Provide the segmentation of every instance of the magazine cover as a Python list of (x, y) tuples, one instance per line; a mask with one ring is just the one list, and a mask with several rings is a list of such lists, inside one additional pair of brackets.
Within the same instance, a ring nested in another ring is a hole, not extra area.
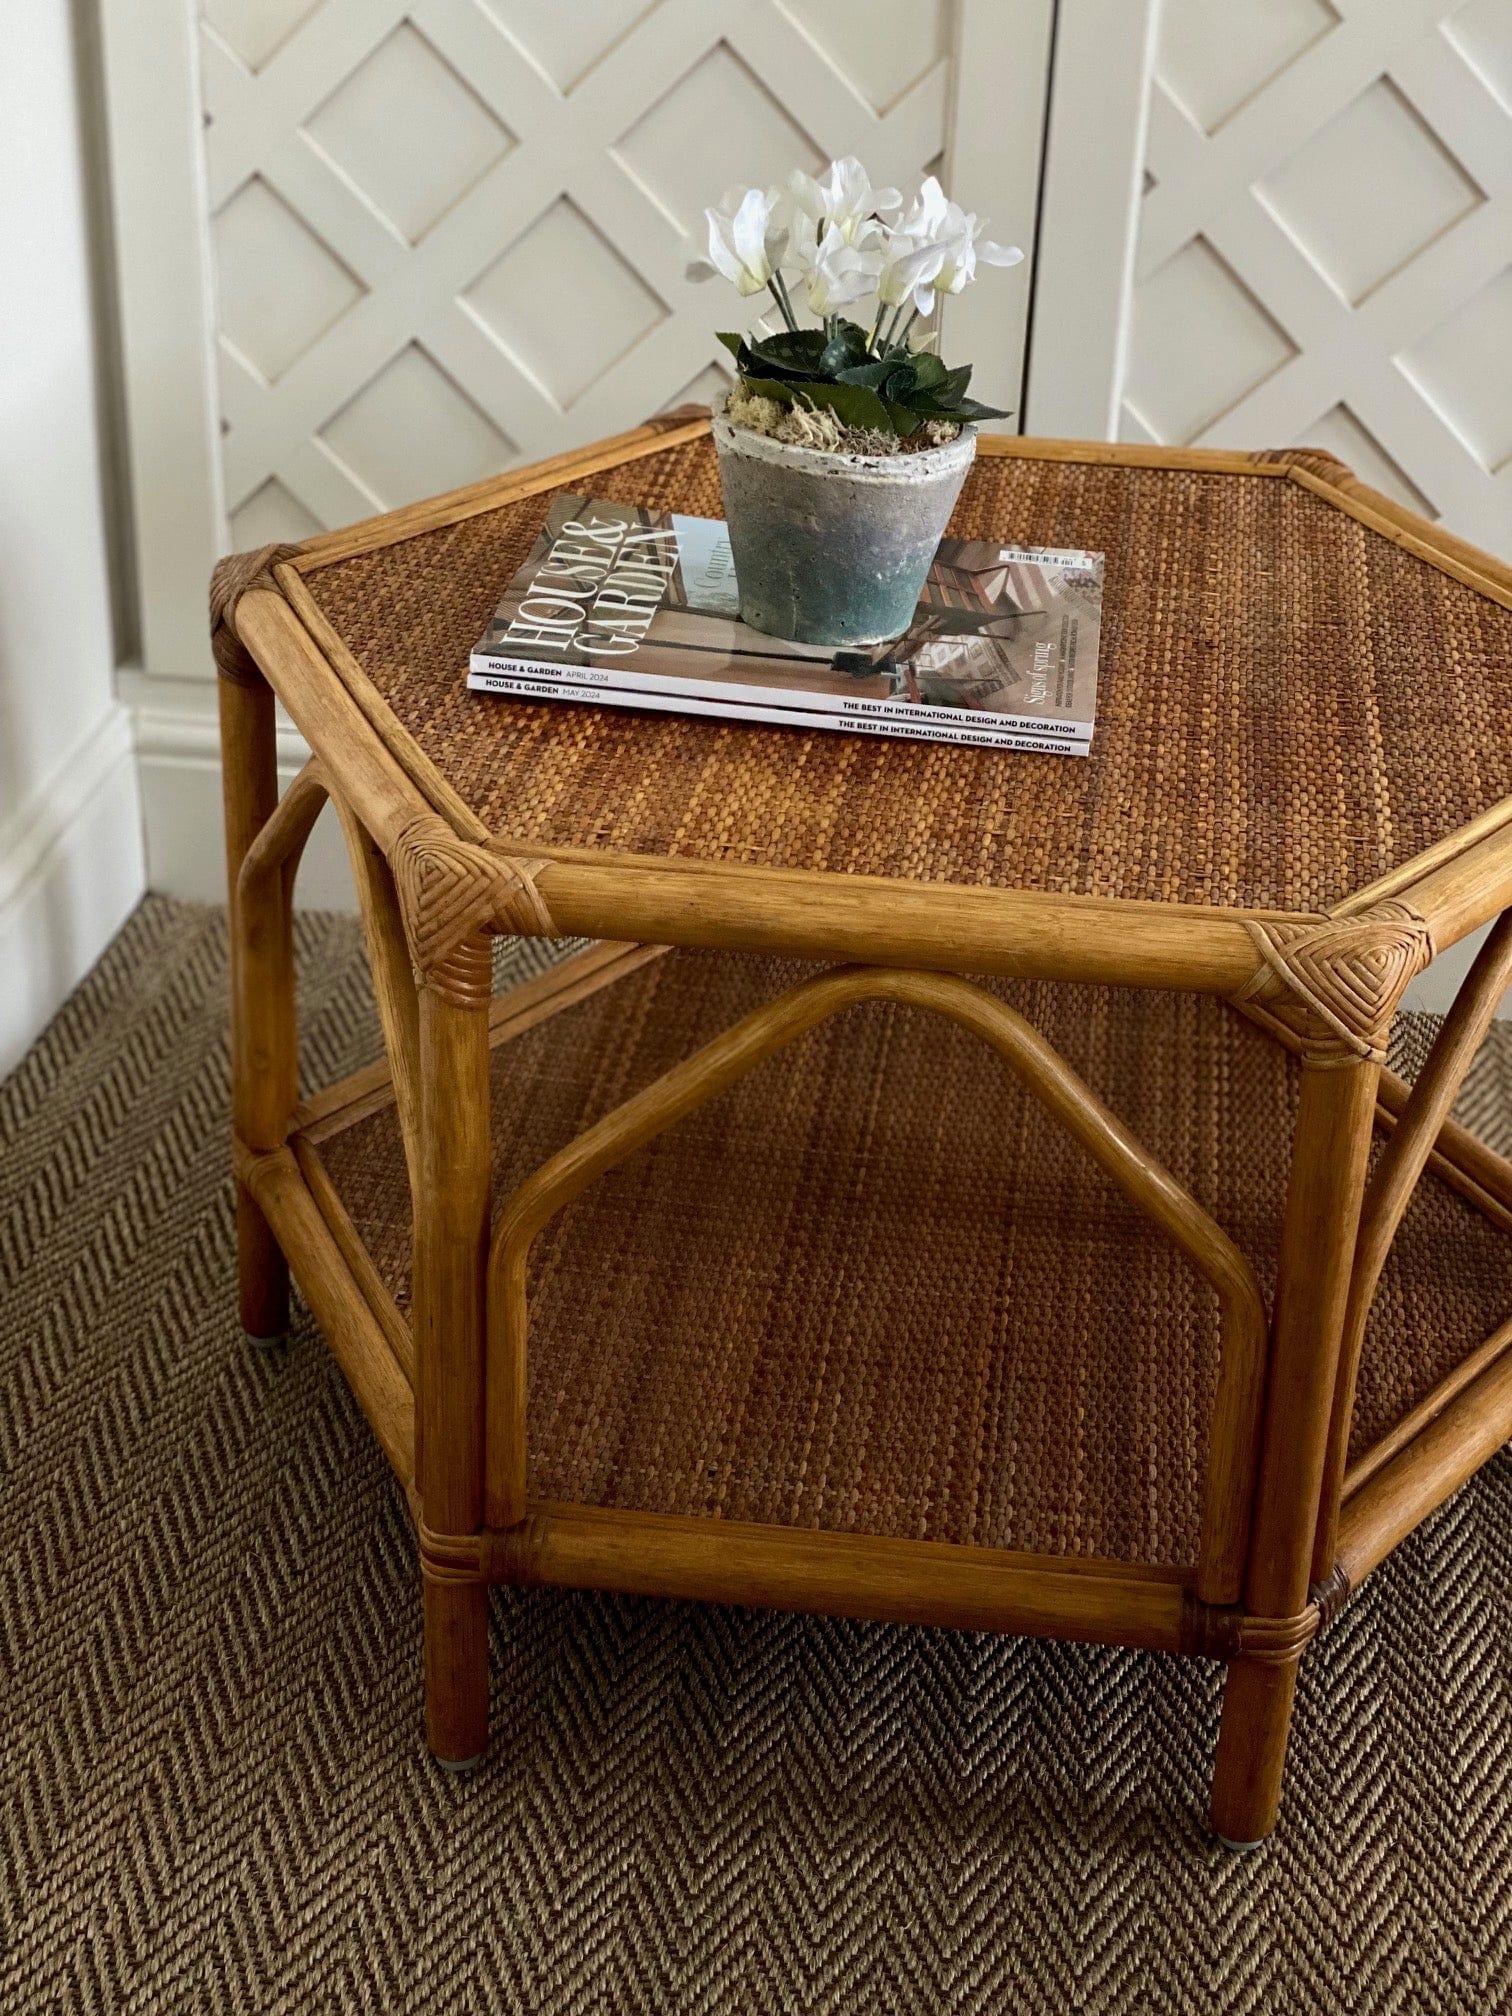
[(841, 651), (770, 638), (741, 624), (729, 545), (723, 523), (565, 494), (555, 499), (535, 549), (508, 589), (471, 658), (470, 686), (525, 697), (549, 697), (549, 687), (591, 689), (607, 704), (635, 704), (635, 693), (659, 695), (695, 713), (746, 705), (802, 715), (842, 715), (864, 720), (873, 733), (890, 721), (917, 732), (933, 721), (988, 738), (1084, 753), (1093, 729), (1103, 563), (1101, 554), (947, 539), (940, 547), (909, 631), (891, 644)]

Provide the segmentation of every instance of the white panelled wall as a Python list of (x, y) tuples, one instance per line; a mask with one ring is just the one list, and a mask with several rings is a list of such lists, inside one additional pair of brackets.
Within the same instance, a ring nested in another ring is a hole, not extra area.
[[(684, 276), (704, 207), (733, 182), (775, 180), (837, 152), (861, 151), (876, 180), (904, 184), (943, 162), (956, 80), (947, 0), (786, 0), (786, 5), (723, 5), (717, 0), (368, 0), (364, 6), (205, 0), (201, 43), (225, 497), (233, 543), (299, 536), (591, 440), (728, 383), (713, 325), (736, 312), (731, 298)], [(1003, 288), (991, 374), (1016, 390), (1027, 288)], [(1032, 224), (1033, 167), (1012, 220)]]

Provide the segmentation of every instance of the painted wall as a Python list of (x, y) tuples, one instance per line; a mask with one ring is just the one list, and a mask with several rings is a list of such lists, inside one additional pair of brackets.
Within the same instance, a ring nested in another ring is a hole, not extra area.
[(5, 61), (0, 64), (0, 1073), (9, 1068), (108, 943), (143, 892), (144, 877), (129, 717), (113, 693), (114, 648), (102, 494), (101, 455), (74, 51), (67, 0), (30, 0), (7, 14)]

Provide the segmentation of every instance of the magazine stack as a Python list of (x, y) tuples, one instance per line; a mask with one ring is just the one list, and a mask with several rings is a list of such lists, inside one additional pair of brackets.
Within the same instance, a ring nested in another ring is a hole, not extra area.
[(760, 633), (740, 621), (734, 567), (723, 523), (564, 493), (555, 499), (535, 549), (508, 589), (470, 659), (469, 688), (514, 699), (593, 704), (1071, 756), (1088, 754), (1094, 727), (1103, 565), (1101, 554), (946, 538), (940, 546), (909, 629), (895, 641), (845, 650), (792, 642)]

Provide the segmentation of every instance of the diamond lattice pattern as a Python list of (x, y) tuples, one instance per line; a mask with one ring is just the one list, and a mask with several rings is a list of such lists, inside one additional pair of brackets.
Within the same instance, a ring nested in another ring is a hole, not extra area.
[(200, 0), (207, 167), (217, 288), (223, 467), (231, 535), (239, 545), (298, 536), (623, 429), (685, 398), (706, 398), (727, 381), (713, 329), (734, 306), (686, 279), (703, 208), (732, 182), (769, 180), (832, 155), (859, 151), (882, 182), (908, 183), (948, 144), (951, 7), (937, 0), (571, 0)]
[(1128, 439), (1249, 447), (1311, 443), (1341, 456), (1372, 486), (1509, 559), (1512, 552), (1512, 112), (1512, 3), (1502, 0), (1267, 0), (1264, 6), (1166, 0), (1152, 102), (1123, 429)]
[(511, 133), (414, 27), (405, 21), (358, 66), (304, 124), (304, 134), (409, 243), (417, 243), (513, 145)]

